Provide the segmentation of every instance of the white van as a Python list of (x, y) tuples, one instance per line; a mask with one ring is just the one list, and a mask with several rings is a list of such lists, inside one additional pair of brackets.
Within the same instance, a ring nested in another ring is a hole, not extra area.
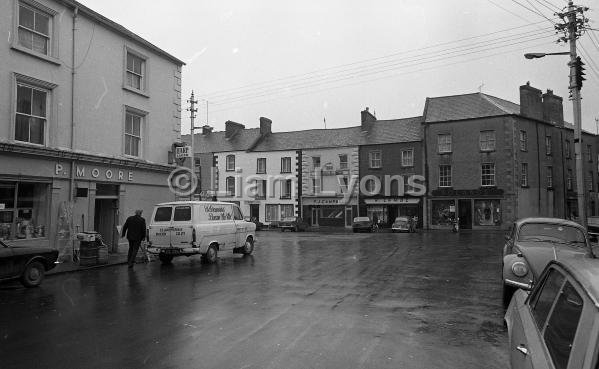
[(170, 263), (175, 256), (189, 256), (197, 254), (201, 254), (207, 262), (214, 263), (217, 259), (218, 252), (231, 251), (235, 253), (252, 254), (255, 241), (255, 223), (245, 221), (238, 206), (232, 203), (220, 202), (192, 201), (177, 201), (155, 205), (148, 229), (148, 252), (158, 255), (163, 264)]

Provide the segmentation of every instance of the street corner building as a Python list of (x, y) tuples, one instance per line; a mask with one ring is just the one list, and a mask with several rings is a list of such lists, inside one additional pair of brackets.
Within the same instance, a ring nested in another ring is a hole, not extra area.
[[(428, 180), (427, 196), (430, 224), (430, 228), (448, 228), (456, 217), (461, 229), (506, 229), (516, 219), (529, 216), (543, 216), (574, 219), (578, 216), (575, 179), (574, 126), (564, 121), (562, 97), (556, 96), (550, 89), (545, 93), (527, 84), (520, 86), (520, 104), (481, 93), (427, 98), (424, 114), (424, 132), (426, 152), (426, 176)], [(598, 172), (598, 136), (584, 131), (582, 137), (582, 154), (584, 166), (586, 212), (595, 216), (598, 212), (597, 194)]]
[(171, 164), (173, 144), (180, 142), (181, 74), (183, 62), (119, 25), (77, 2), (68, 0), (9, 0), (0, 3), (0, 32), (11, 37), (0, 49), (0, 138), (0, 239), (15, 243), (24, 242), (57, 247), (63, 256), (70, 254), (76, 232), (98, 231), (112, 252), (117, 251), (119, 239), (117, 228), (137, 208), (149, 215), (155, 203), (174, 200), (176, 196), (169, 191), (167, 179), (175, 166)]

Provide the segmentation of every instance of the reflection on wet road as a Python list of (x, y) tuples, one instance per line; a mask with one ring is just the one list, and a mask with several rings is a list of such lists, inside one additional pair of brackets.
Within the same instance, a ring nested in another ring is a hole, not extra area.
[(0, 284), (0, 368), (11, 368), (353, 368), (507, 368), (507, 339), (502, 320), (500, 268), (502, 234), (492, 234), (435, 232), (411, 234), (294, 233), (260, 232), (254, 255), (250, 256), (223, 254), (217, 264), (205, 265), (196, 257), (175, 259), (172, 265), (164, 266), (158, 262), (138, 264), (132, 272), (123, 265), (48, 277), (40, 288), (24, 289), (17, 282)]

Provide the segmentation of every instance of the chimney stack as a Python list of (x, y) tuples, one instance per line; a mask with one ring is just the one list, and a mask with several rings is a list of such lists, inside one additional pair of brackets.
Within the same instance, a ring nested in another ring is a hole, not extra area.
[(207, 135), (211, 133), (213, 129), (214, 128), (208, 125), (204, 125), (203, 127), (202, 125), (202, 135)]
[(539, 120), (543, 120), (543, 110), (542, 95), (542, 91), (531, 86), (529, 81), (527, 84), (520, 86), (520, 114), (523, 116)]
[(543, 109), (543, 120), (557, 126), (562, 127), (564, 126), (563, 109), (563, 101), (562, 97), (553, 94), (552, 90), (548, 89), (546, 93), (542, 95), (543, 99), (542, 103)]
[(369, 108), (367, 106), (364, 111), (361, 111), (361, 123), (362, 131), (370, 131), (370, 129), (373, 123), (377, 120), (375, 116), (369, 112)]
[(260, 123), (260, 135), (263, 136), (267, 135), (273, 132), (271, 131), (272, 121), (269, 119), (264, 117), (260, 117), (259, 119)]
[(225, 124), (225, 138), (228, 139), (232, 138), (234, 136), (240, 131), (246, 128), (243, 124), (242, 124), (231, 121), (226, 121)]

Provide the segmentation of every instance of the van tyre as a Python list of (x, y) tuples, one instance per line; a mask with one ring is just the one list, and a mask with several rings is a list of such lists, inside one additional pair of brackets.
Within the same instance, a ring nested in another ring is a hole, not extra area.
[(249, 237), (246, 241), (242, 250), (244, 255), (251, 255), (254, 249), (254, 243), (253, 239), (249, 239)]
[(164, 264), (170, 264), (172, 261), (173, 257), (172, 255), (168, 255), (161, 253), (159, 254), (159, 258), (163, 265)]
[(38, 261), (33, 261), (27, 265), (26, 269), (21, 277), (21, 281), (24, 286), (29, 287), (35, 287), (42, 283), (43, 278), (44, 280), (45, 269), (44, 265)]
[(217, 260), (218, 254), (217, 247), (214, 245), (210, 245), (206, 253), (203, 257), (203, 260), (207, 263), (211, 264), (216, 262)]

